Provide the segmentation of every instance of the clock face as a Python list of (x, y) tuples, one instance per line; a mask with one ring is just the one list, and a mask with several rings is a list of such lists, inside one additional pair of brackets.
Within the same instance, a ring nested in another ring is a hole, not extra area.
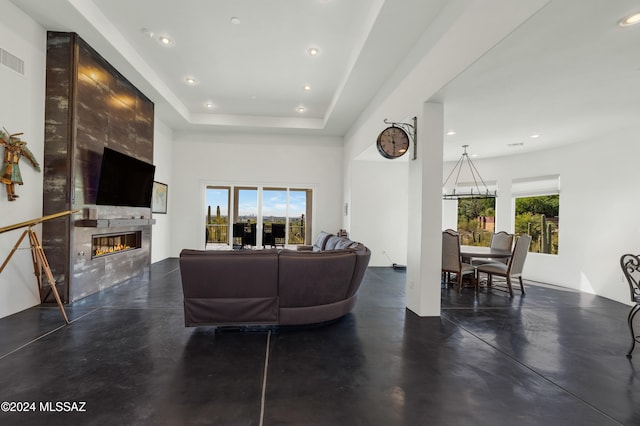
[(397, 158), (403, 155), (408, 151), (409, 145), (409, 139), (407, 133), (399, 127), (391, 126), (382, 131), (378, 137), (377, 142), (377, 147), (379, 152), (383, 157), (391, 159)]

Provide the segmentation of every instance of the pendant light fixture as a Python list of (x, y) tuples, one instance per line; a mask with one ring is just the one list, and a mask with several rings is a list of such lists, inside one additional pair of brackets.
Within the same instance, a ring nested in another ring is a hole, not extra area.
[[(491, 192), (467, 153), (468, 145), (463, 145), (463, 152), (460, 158), (454, 166), (443, 184), (443, 198), (448, 200), (468, 198), (493, 198), (497, 197), (496, 191)], [(470, 175), (471, 179), (467, 182), (459, 182), (460, 176), (466, 169)], [(455, 180), (450, 183), (450, 179), (455, 175)]]

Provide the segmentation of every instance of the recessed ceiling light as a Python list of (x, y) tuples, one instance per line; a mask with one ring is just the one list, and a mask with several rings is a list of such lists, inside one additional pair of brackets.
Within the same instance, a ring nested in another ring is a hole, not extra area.
[(304, 111), (306, 110), (305, 107), (301, 106), (297, 108), (297, 111), (300, 113), (306, 112)]
[(451, 130), (446, 133), (446, 134), (450, 136), (455, 135), (456, 133), (455, 131)]
[(309, 91), (311, 90), (311, 86), (309, 85), (304, 85), (303, 87), (304, 91)]
[(168, 46), (173, 44), (173, 42), (169, 37), (165, 36), (159, 36), (158, 39), (161, 44), (165, 46)]
[(158, 36), (158, 41), (161, 45), (166, 46), (170, 46), (173, 44), (173, 40), (170, 38), (166, 36)]
[(312, 47), (307, 50), (308, 55), (313, 56), (317, 56), (319, 53), (319, 49), (315, 47)]
[(195, 85), (196, 83), (196, 82), (195, 78), (191, 77), (186, 77), (185, 80), (186, 83), (190, 85)]
[(530, 134), (530, 138), (531, 138), (535, 139), (540, 137), (542, 135), (535, 133), (531, 135)]
[(205, 107), (208, 109), (212, 109), (214, 107), (213, 103), (209, 102), (207, 102), (206, 104), (205, 102)]
[(621, 19), (617, 24), (621, 27), (625, 27), (634, 25), (640, 23), (640, 11), (639, 13), (635, 13)]
[(238, 17), (233, 17), (230, 19), (231, 23), (236, 25), (240, 24), (241, 21), (240, 20)]

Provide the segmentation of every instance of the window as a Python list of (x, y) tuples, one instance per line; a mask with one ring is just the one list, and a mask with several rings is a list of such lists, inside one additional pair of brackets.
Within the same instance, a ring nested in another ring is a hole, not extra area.
[(512, 191), (515, 201), (514, 231), (516, 235), (527, 234), (531, 235), (532, 240), (529, 252), (552, 254), (558, 255), (559, 239), (559, 206), (560, 202), (559, 187), (559, 175), (519, 180), (514, 180), (512, 184)]
[(288, 230), (288, 244), (304, 244), (310, 242), (307, 238), (307, 221), (311, 216), (311, 190), (307, 189), (290, 189), (289, 193)]
[(458, 212), (457, 229), (461, 238), (461, 244), (465, 245), (484, 246), (489, 246), (491, 237), (495, 230), (495, 198), (482, 198), (476, 199), (458, 199)]
[(227, 244), (229, 235), (228, 233), (229, 227), (229, 211), (230, 187), (207, 187), (206, 196), (207, 213), (205, 233), (205, 240), (207, 244)]
[(279, 232), (284, 233), (284, 238), (277, 237), (277, 244), (310, 244), (310, 229), (312, 206), (312, 190), (305, 188), (286, 188), (231, 186), (206, 186), (206, 203), (207, 207), (206, 232), (205, 240), (207, 244), (220, 245), (230, 244), (231, 236), (231, 224), (241, 223), (245, 225), (245, 232), (250, 229), (251, 238), (244, 244), (262, 246), (271, 244), (274, 236), (272, 233), (273, 225), (277, 223), (280, 227)]
[(528, 234), (532, 236), (532, 240), (529, 252), (553, 254), (558, 254), (559, 206), (559, 194), (549, 195), (525, 197), (520, 197), (515, 199), (515, 221), (515, 235)]
[(243, 223), (257, 223), (258, 209), (258, 189), (254, 187), (246, 188), (248, 187), (236, 187), (234, 195), (235, 204), (234, 207), (234, 223), (242, 222)]

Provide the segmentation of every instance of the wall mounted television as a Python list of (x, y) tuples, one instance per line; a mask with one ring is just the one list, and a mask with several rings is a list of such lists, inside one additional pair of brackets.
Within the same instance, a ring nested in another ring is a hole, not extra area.
[(97, 205), (140, 207), (151, 207), (152, 192), (155, 170), (155, 166), (109, 148), (105, 147), (103, 152), (96, 201)]

